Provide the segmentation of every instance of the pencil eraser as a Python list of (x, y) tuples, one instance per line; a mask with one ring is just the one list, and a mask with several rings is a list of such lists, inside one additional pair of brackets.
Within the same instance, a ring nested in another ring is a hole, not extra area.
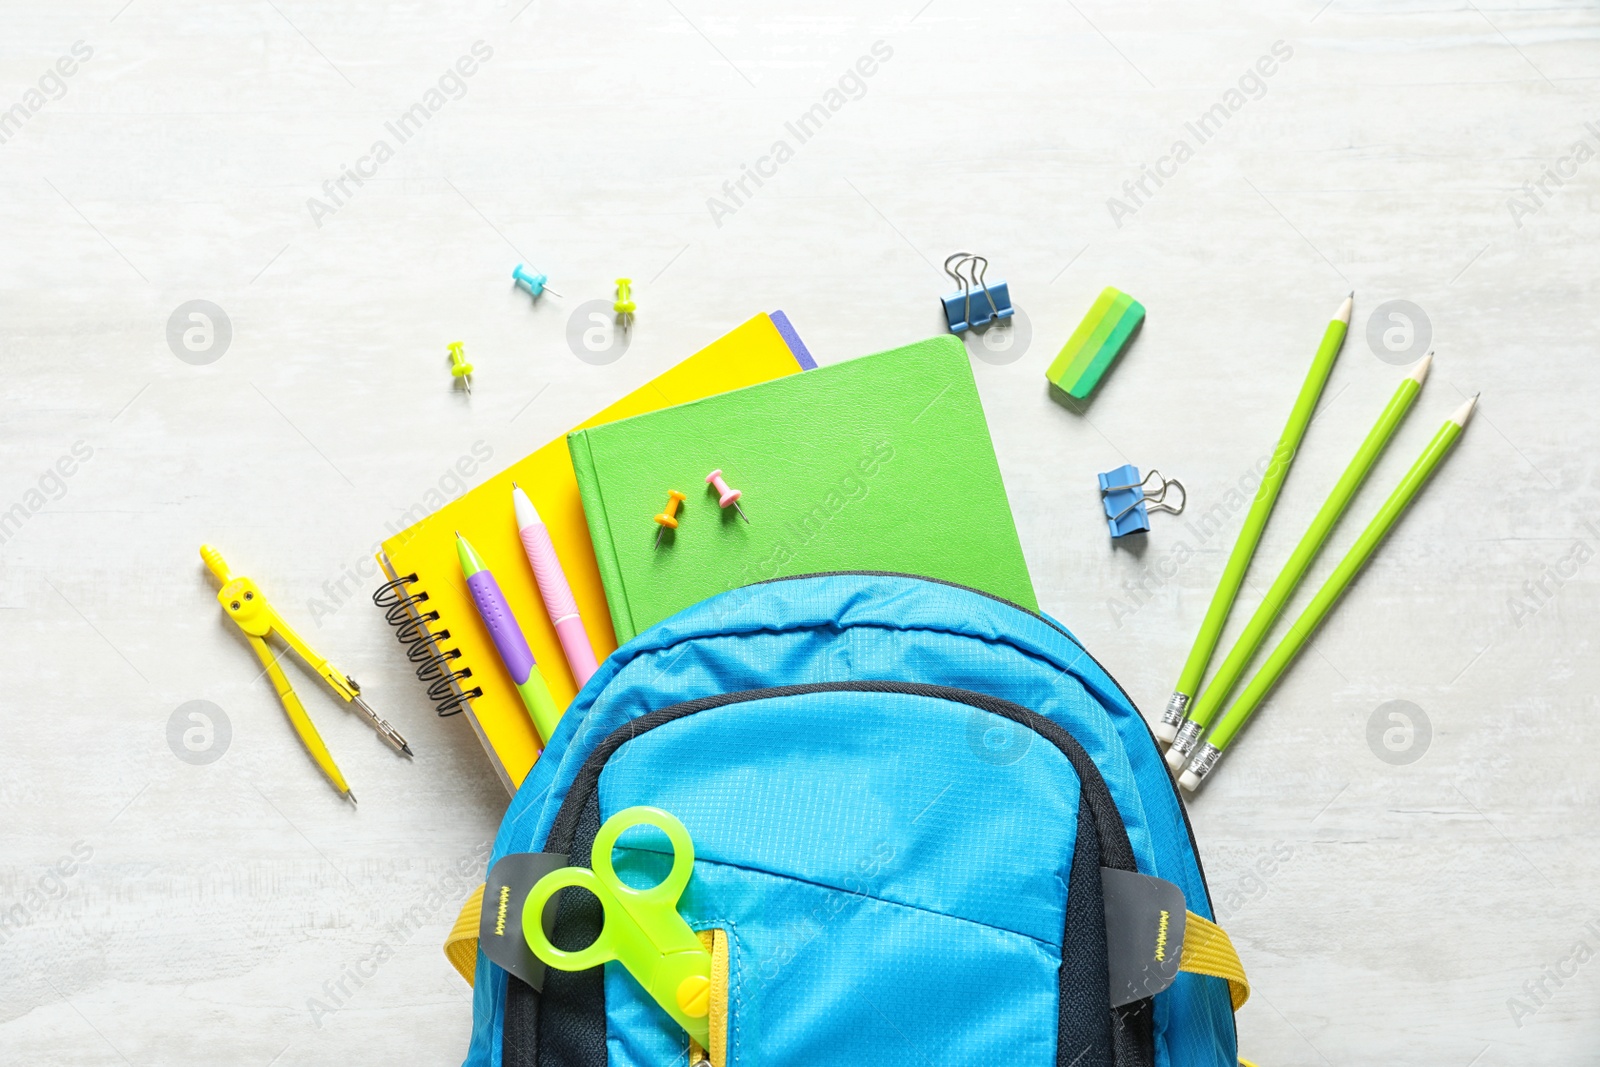
[(1188, 792), (1193, 792), (1197, 790), (1202, 780), (1193, 773), (1186, 770), (1179, 778), (1179, 784), (1181, 788)]
[(1169, 748), (1165, 754), (1165, 761), (1167, 765), (1171, 770), (1176, 771), (1183, 767), (1187, 760), (1187, 755), (1176, 748)]
[(1175, 738), (1178, 727), (1163, 720), (1155, 723), (1152, 727), (1152, 731), (1159, 742), (1168, 746)]
[(1085, 399), (1091, 394), (1104, 374), (1127, 346), (1145, 317), (1145, 307), (1131, 296), (1113, 287), (1107, 287), (1101, 293), (1047, 370), (1046, 377), (1055, 386), (1076, 399)]

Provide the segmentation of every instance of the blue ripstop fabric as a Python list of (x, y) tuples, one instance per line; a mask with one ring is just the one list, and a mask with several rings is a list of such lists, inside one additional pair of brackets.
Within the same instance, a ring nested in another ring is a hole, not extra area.
[[(857, 692), (825, 692), (727, 705), (679, 719), (632, 739), (608, 764), (599, 784), (601, 817), (641, 802), (670, 810), (684, 822), (695, 842), (697, 870), (680, 909), (692, 926), (723, 928), (730, 938), (730, 985), (741, 997), (728, 1048), (728, 1062), (835, 1063), (854, 1049), (876, 1048), (875, 1062), (934, 1064), (992, 1056), (1045, 1067), (1055, 1061), (1054, 1003), (1064, 922), (1064, 893), (1077, 816), (1076, 776), (1059, 751), (1048, 745), (1031, 746), (1021, 759), (999, 768), (974, 757), (966, 734), (974, 708), (925, 697)], [(634, 1067), (674, 1063), (683, 1053), (683, 1035), (624, 972), (606, 975), (612, 1065)], [(669, 766), (693, 772), (664, 775)]]
[[(815, 1047), (824, 1014), (853, 1018), (869, 1003), (894, 1008), (893, 1026), (918, 1028), (919, 1063), (977, 1062), (978, 1048), (1030, 1063), (1054, 1063), (1055, 991), (1037, 968), (1059, 963), (1077, 779), (1058, 751), (1035, 732), (988, 714), (919, 697), (825, 693), (710, 709), (656, 728), (622, 744), (600, 777), (601, 818), (634, 803), (654, 803), (685, 819), (700, 856), (684, 910), (697, 925), (729, 929), (735, 980), (729, 1050), (758, 1048), (772, 1062), (837, 1058), (844, 1050), (876, 1060), (894, 1057), (881, 1012), (861, 1021), (859, 1048)], [(1105, 779), (1141, 871), (1175, 882), (1193, 911), (1211, 917), (1209, 900), (1179, 801), (1146, 726), (1122, 690), (1059, 624), (973, 591), (907, 576), (845, 574), (773, 582), (732, 591), (667, 619), (613, 654), (578, 696), (504, 817), (491, 862), (511, 851), (540, 851), (586, 757), (610, 734), (641, 716), (691, 700), (771, 686), (879, 680), (949, 686), (1011, 701), (1061, 726), (1083, 747)], [(1221, 980), (1183, 974), (1154, 1001), (1155, 1056), (1160, 1067), (1232, 1065), (1237, 1057), (1227, 987)], [(604, 978), (609, 1056), (617, 1064), (668, 1064), (682, 1055), (682, 1036), (614, 963)], [(480, 956), (469, 1067), (500, 1067), (507, 976)], [(943, 996), (955, 990), (964, 998), (994, 996), (983, 1027), (951, 1045)], [(963, 801), (931, 796), (947, 786)], [(815, 847), (831, 834), (843, 847)], [(961, 1049), (949, 1060), (929, 1049)]]

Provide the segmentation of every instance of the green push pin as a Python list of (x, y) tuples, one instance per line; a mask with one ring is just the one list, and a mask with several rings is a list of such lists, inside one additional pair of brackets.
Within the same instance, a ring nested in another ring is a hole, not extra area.
[(631, 300), (631, 279), (624, 277), (616, 279), (616, 299), (613, 306), (617, 321), (625, 334), (629, 331), (637, 305)]
[(451, 373), (454, 378), (460, 380), (469, 396), (471, 392), (471, 375), (474, 369), (472, 364), (466, 362), (463, 343), (458, 341), (448, 345), (451, 363)]

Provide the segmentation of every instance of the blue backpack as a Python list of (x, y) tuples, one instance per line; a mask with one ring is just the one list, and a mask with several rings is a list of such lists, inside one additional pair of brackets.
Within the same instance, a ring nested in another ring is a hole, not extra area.
[[(671, 1065), (942, 1065), (1234, 1067), (1234, 1011), (1248, 991), (1226, 936), (1211, 924), (1209, 895), (1186, 815), (1148, 727), (1124, 691), (1058, 622), (974, 590), (911, 576), (853, 572), (774, 580), (719, 595), (662, 622), (611, 655), (577, 697), (505, 814), (490, 864), (514, 853), (558, 853), (585, 867), (601, 823), (620, 810), (644, 804), (670, 812), (689, 829), (696, 859), (678, 909), (713, 954), (710, 1048), (700, 1048), (616, 962), (586, 971), (547, 971), (539, 992), (477, 953), (470, 1067), (667, 1067)], [(1188, 910), (1182, 969), (1161, 992), (1112, 1008), (1103, 872), (1138, 872), (1176, 885)], [(578, 949), (599, 935), (603, 915), (593, 895), (566, 889), (552, 908), (554, 944)], [(664, 870), (649, 847), (632, 846), (636, 869)], [(619, 875), (631, 850), (618, 846)]]

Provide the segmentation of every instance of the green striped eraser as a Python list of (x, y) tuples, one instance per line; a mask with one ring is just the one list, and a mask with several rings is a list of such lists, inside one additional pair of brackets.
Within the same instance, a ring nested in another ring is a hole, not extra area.
[(1127, 294), (1108, 286), (1101, 293), (1047, 370), (1046, 377), (1053, 384), (1077, 400), (1087, 398), (1111, 364), (1122, 352), (1145, 316), (1144, 306)]

